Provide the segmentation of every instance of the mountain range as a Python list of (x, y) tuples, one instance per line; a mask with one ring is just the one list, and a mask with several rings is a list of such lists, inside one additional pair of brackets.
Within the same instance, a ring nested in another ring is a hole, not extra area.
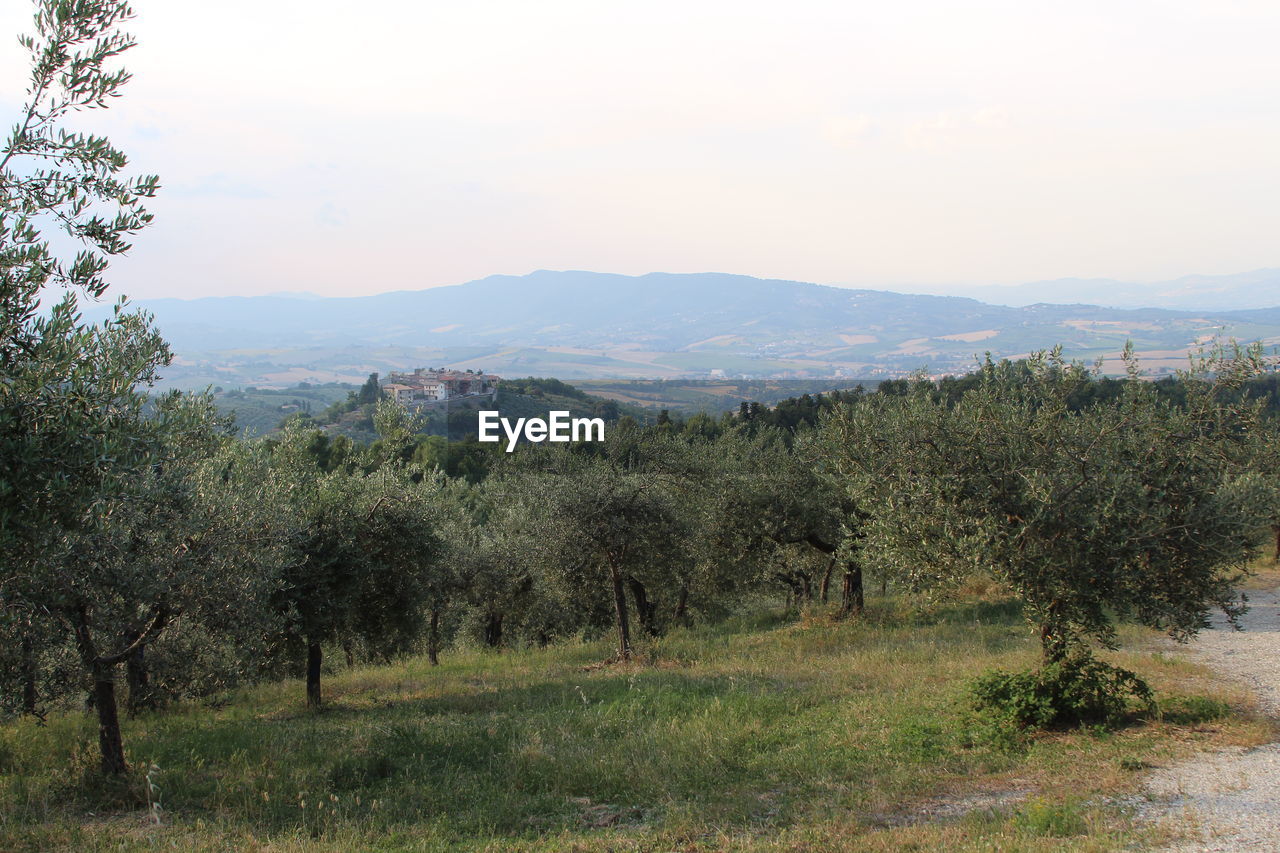
[[(580, 271), (540, 271), (523, 276), (494, 276), (460, 285), (348, 298), (300, 298), (290, 295), (145, 300), (136, 305), (151, 312), (178, 356), (163, 384), (178, 387), (362, 380), (367, 374), (418, 366), (480, 368), (506, 375), (548, 375), (571, 378), (895, 376), (922, 369), (932, 373), (965, 371), (985, 351), (1006, 358), (1061, 344), (1072, 358), (1112, 357), (1131, 339), (1147, 367), (1161, 372), (1183, 364), (1188, 351), (1219, 338), (1280, 343), (1280, 307), (1196, 312), (1164, 308), (1118, 309), (1085, 304), (1036, 304), (1014, 307), (953, 296), (914, 295), (713, 273), (628, 276)], [(85, 313), (91, 320), (108, 315), (106, 306), (91, 306)]]
[(1190, 275), (1167, 281), (1138, 283), (1109, 279), (1087, 279), (1073, 278), (1034, 282), (1011, 286), (981, 286), (969, 289), (967, 293), (983, 301), (1003, 305), (1018, 306), (1061, 301), (1064, 294), (1070, 294), (1071, 301), (1116, 308), (1156, 307), (1192, 311), (1230, 311), (1269, 307), (1280, 303), (1280, 269), (1260, 269), (1250, 272), (1227, 275)]

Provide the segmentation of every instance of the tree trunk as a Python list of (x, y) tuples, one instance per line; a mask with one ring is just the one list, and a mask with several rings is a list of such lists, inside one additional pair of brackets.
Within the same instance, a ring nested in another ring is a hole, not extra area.
[(503, 613), (500, 611), (488, 611), (487, 620), (484, 633), (484, 641), (486, 645), (492, 648), (500, 647), (502, 642), (502, 635)]
[(93, 679), (93, 690), (90, 696), (99, 721), (99, 737), (102, 772), (107, 775), (121, 775), (128, 770), (124, 755), (114, 684), (114, 664), (103, 663), (98, 653), (89, 624), (87, 608), (81, 607), (76, 610), (73, 624), (76, 644), (82, 663)]
[(829, 592), (830, 584), (836, 560), (834, 554), (829, 561), (820, 584), (820, 599), (823, 604), (829, 603)]
[(682, 584), (679, 594), (677, 604), (675, 609), (674, 618), (681, 624), (687, 625), (688, 604), (689, 594), (689, 588), (687, 584)]
[(33, 644), (29, 635), (24, 634), (21, 643), (21, 653), (22, 708), (24, 714), (35, 716), (37, 711), (37, 667)]
[(807, 573), (801, 573), (798, 575), (799, 589), (799, 597), (806, 608), (812, 601), (812, 590), (811, 579)]
[(1064, 657), (1061, 640), (1058, 636), (1054, 625), (1048, 622), (1040, 624), (1040, 638), (1042, 653), (1042, 663), (1047, 664), (1060, 660)]
[(1280, 524), (1272, 525), (1275, 535), (1275, 554), (1273, 562), (1280, 563)]
[(354, 668), (355, 664), (354, 648), (350, 639), (344, 639), (342, 642), (342, 647), (345, 657), (348, 669)]
[(658, 634), (656, 605), (648, 599), (646, 587), (633, 577), (628, 577), (627, 583), (631, 591), (640, 623), (646, 634), (655, 638)]
[(613, 589), (618, 635), (618, 657), (624, 661), (630, 659), (632, 652), (627, 607), (622, 575), (611, 559), (610, 561), (610, 573)]
[(306, 683), (307, 703), (308, 707), (318, 707), (322, 704), (321, 684), (322, 646), (317, 642), (311, 641), (308, 646), (308, 653), (306, 675)]
[(786, 611), (790, 612), (794, 609), (798, 610), (801, 604), (802, 592), (802, 588), (796, 574), (779, 572), (775, 571), (773, 576), (777, 581), (786, 586), (788, 591), (786, 599)]
[(1061, 617), (1061, 604), (1055, 600), (1047, 606), (1042, 613), (1040, 633), (1043, 661), (1045, 665), (1057, 662), (1067, 657), (1069, 646), (1069, 633), (1066, 625)]
[[(127, 712), (131, 718), (144, 709), (155, 708), (155, 698), (151, 690), (149, 675), (145, 657), (146, 643), (137, 647), (126, 660), (126, 682), (128, 689)], [(131, 638), (128, 642), (134, 642)]]
[(95, 702), (99, 724), (99, 739), (102, 761), (101, 765), (103, 773), (107, 775), (120, 775), (127, 772), (117, 707), (113, 674), (114, 667), (96, 663), (93, 668)]
[(432, 666), (439, 666), (438, 654), (439, 648), (439, 628), (440, 612), (438, 608), (431, 609), (428, 638), (428, 653), (429, 661)]
[(855, 616), (861, 614), (864, 608), (864, 596), (862, 570), (861, 566), (855, 561), (849, 562), (846, 566), (843, 579), (841, 607), (839, 613), (840, 617)]

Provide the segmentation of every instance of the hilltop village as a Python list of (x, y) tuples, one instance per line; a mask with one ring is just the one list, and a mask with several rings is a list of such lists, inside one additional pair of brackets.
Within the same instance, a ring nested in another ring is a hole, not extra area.
[(428, 368), (417, 368), (410, 373), (390, 372), (381, 384), (382, 391), (397, 403), (410, 408), (465, 398), (494, 397), (501, 377), (479, 371), (436, 370)]

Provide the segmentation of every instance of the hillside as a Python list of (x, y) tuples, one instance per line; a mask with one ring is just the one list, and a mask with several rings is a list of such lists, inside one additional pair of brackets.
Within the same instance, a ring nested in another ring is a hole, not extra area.
[[(655, 413), (621, 396), (589, 393), (556, 380), (527, 378), (510, 380), (500, 387), (495, 399), (482, 398), (457, 400), (421, 410), (425, 433), (459, 440), (477, 432), (478, 413), (484, 410), (498, 410), (507, 418), (545, 418), (553, 410), (569, 411), (575, 417), (603, 417), (608, 423), (627, 415), (642, 423), (653, 420)], [(360, 442), (376, 439), (371, 420), (371, 406), (357, 407), (349, 411), (337, 411), (359, 387), (353, 384), (333, 383), (317, 386), (303, 383), (280, 389), (216, 389), (213, 395), (215, 403), (222, 412), (233, 414), (242, 436), (263, 435), (276, 431), (286, 419), (301, 417), (329, 433), (345, 435)]]
[(244, 384), (281, 387), (300, 382), (361, 381), (366, 374), (415, 363), (482, 369), (504, 375), (553, 375), (568, 378), (797, 378), (898, 376), (912, 371), (963, 372), (986, 350), (1003, 357), (1061, 344), (1069, 356), (1086, 359), (1115, 354), (1131, 339), (1149, 368), (1169, 370), (1183, 364), (1187, 351), (1216, 337), (1280, 342), (1280, 313), (1275, 309), (1205, 313), (1152, 308), (1124, 310), (1077, 304), (1038, 304), (1017, 308), (954, 297), (912, 295), (720, 274), (652, 274), (635, 277), (597, 273), (540, 271), (523, 277), (495, 276), (466, 284), (356, 298), (300, 299), (276, 296), (144, 301), (179, 356), (165, 376), (165, 385), (181, 387)]
[(301, 413), (318, 416), (333, 403), (343, 400), (358, 386), (345, 383), (314, 385), (304, 383), (281, 389), (263, 389), (254, 387), (225, 390), (218, 386), (213, 389), (214, 401), (220, 411), (234, 415), (236, 424), (242, 435), (261, 435), (274, 431), (284, 419)]
[(698, 413), (715, 414), (737, 410), (742, 402), (756, 402), (769, 406), (804, 395), (862, 387), (872, 391), (879, 383), (875, 380), (798, 380), (780, 379), (758, 380), (690, 380), (670, 379), (638, 380), (576, 379), (574, 385), (597, 396), (653, 410), (666, 409), (671, 413), (686, 416)]
[(1244, 692), (1223, 687), (1130, 628), (1124, 634), (1129, 649), (1114, 657), (1155, 683), (1164, 715), (1113, 734), (1083, 729), (1032, 737), (980, 719), (967, 709), (966, 682), (989, 668), (1025, 666), (1038, 656), (1015, 601), (970, 596), (926, 611), (896, 599), (873, 599), (869, 619), (840, 624), (815, 611), (802, 620), (781, 612), (678, 632), (648, 644), (643, 663), (607, 666), (607, 639), (499, 653), (467, 648), (446, 652), (435, 668), (424, 657), (338, 670), (329, 677), (330, 705), (322, 713), (302, 713), (303, 686), (296, 680), (237, 690), (123, 722), (138, 763), (150, 763), (164, 802), (161, 823), (151, 822), (140, 789), (105, 790), (86, 782), (84, 764), (98, 734), (89, 717), (77, 712), (7, 724), (0, 731), (0, 755), (8, 782), (0, 785), (0, 847), (7, 850), (255, 850), (317, 853), (368, 849), (501, 851), (728, 850), (1111, 850), (1139, 846), (1152, 835), (1119, 804), (1139, 794), (1148, 767), (1192, 750), (1258, 743), (1270, 730), (1236, 709)]
[[(1280, 342), (1280, 312), (1275, 309), (1205, 313), (1159, 309), (1120, 310), (1088, 305), (999, 306), (959, 297), (919, 296), (713, 273), (628, 275), (576, 272), (541, 272), (523, 276), (499, 275), (456, 286), (351, 298), (232, 297), (144, 301), (179, 355), (165, 374), (165, 387), (202, 387), (212, 384), (284, 387), (295, 383), (359, 382), (372, 371), (384, 372), (405, 364), (437, 364), (456, 369), (479, 368), (506, 375), (555, 375), (566, 378), (884, 378), (922, 369), (939, 374), (966, 370), (981, 352), (1010, 357), (1059, 344), (1080, 360), (1114, 355), (1131, 340), (1150, 369), (1169, 370), (1182, 365), (1189, 350), (1218, 337)], [(87, 311), (92, 316), (106, 311), (99, 305)]]

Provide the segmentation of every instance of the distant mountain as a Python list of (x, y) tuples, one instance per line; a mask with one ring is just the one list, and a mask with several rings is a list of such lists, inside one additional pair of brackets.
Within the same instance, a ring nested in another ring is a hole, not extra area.
[[(794, 377), (899, 375), (919, 368), (941, 373), (966, 370), (981, 352), (1011, 357), (1061, 344), (1070, 355), (1089, 359), (1117, 352), (1128, 339), (1149, 356), (1147, 366), (1164, 369), (1182, 362), (1188, 349), (1219, 336), (1280, 341), (1280, 309), (1207, 313), (1157, 309), (1125, 310), (1078, 304), (993, 305), (967, 298), (913, 295), (721, 274), (651, 274), (635, 277), (600, 273), (539, 271), (525, 276), (495, 276), (461, 285), (352, 298), (235, 297), (143, 301), (180, 358), (166, 376), (171, 384), (277, 385), (300, 381), (359, 381), (369, 372), (417, 366), (477, 367), (510, 375), (552, 375), (564, 378), (609, 377)], [(105, 315), (105, 306), (85, 313)]]
[(1081, 302), (1116, 308), (1136, 308), (1155, 307), (1180, 310), (1221, 312), (1265, 308), (1280, 305), (1280, 269), (1261, 269), (1250, 272), (1230, 275), (1191, 275), (1169, 281), (1149, 283), (1126, 282), (1109, 279), (1063, 279), (1010, 286), (990, 286), (973, 288), (969, 291), (983, 301), (1002, 305), (1023, 306), (1045, 302)]

